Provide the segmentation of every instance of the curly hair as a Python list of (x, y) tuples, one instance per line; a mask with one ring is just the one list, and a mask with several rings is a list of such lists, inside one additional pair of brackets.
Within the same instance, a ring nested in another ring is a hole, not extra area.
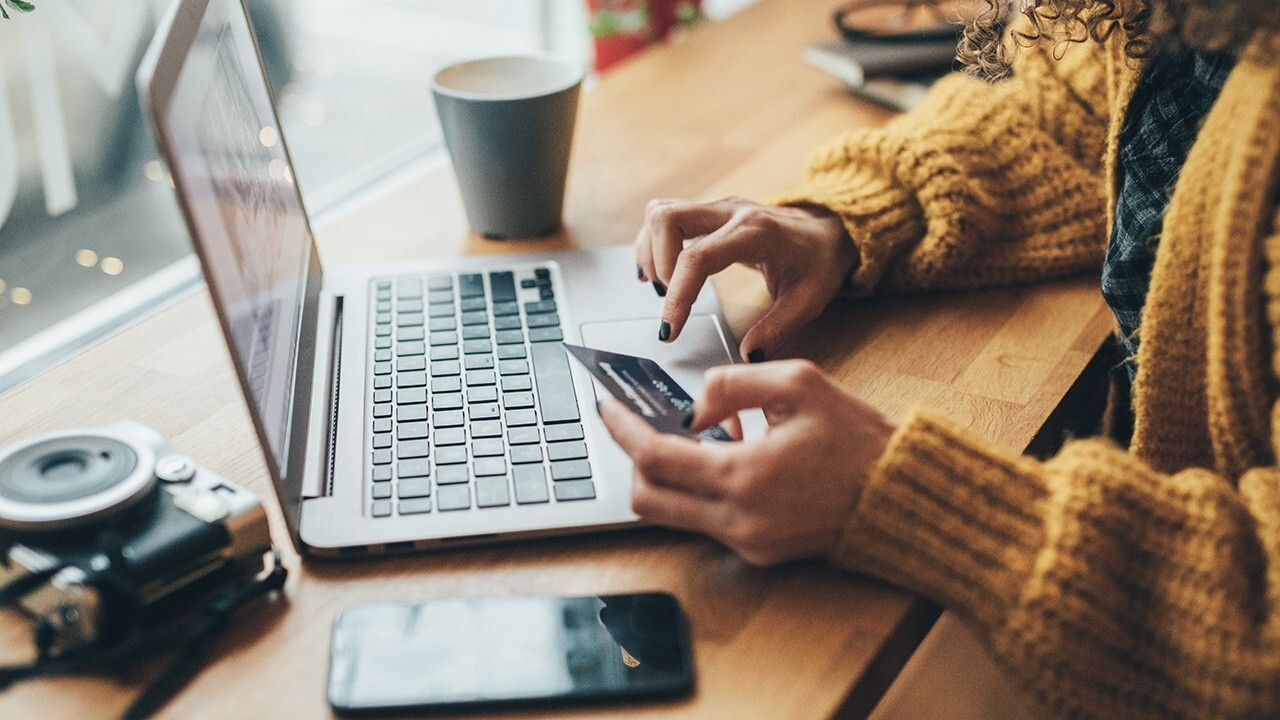
[[(1154, 53), (1189, 48), (1210, 51), (1239, 49), (1258, 26), (1280, 26), (1280, 3), (1268, 0), (975, 0), (979, 6), (965, 19), (957, 57), (970, 72), (993, 78), (1006, 76), (1019, 48), (1047, 42), (1059, 48), (1065, 43), (1092, 41), (1102, 43), (1118, 30), (1124, 33), (1126, 54), (1132, 58), (1144, 58)], [(1005, 37), (1002, 26), (1015, 12), (1026, 19)]]

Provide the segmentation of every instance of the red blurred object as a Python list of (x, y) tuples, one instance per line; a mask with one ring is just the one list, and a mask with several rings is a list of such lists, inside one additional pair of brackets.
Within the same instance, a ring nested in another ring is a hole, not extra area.
[(649, 44), (662, 41), (674, 32), (697, 22), (701, 17), (701, 0), (587, 0), (589, 15), (589, 28), (594, 40), (596, 52), (595, 66), (598, 71), (602, 71), (641, 50)]

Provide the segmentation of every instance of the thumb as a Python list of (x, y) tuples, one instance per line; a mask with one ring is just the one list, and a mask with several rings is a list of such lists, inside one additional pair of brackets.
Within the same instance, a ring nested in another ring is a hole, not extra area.
[(772, 306), (745, 335), (740, 346), (741, 356), (750, 363), (757, 363), (778, 357), (790, 338), (803, 326), (821, 314), (822, 305), (817, 299), (815, 293), (803, 287), (794, 287), (780, 294)]
[(760, 408), (766, 411), (784, 405), (798, 389), (794, 379), (799, 366), (813, 366), (810, 362), (799, 360), (761, 365), (732, 365), (713, 368), (705, 372), (703, 395), (694, 403), (694, 414), (689, 429), (694, 432), (700, 432), (728, 418), (734, 418), (739, 410)]

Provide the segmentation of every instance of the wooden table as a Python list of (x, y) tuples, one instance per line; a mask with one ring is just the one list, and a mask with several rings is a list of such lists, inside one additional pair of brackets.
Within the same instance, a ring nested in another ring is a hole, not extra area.
[[(546, 712), (536, 717), (669, 717), (778, 718), (860, 717), (869, 710), (935, 617), (937, 609), (905, 592), (811, 562), (761, 572), (705, 538), (652, 529), (345, 564), (302, 563), (288, 547), (287, 609), (262, 608), (220, 643), (214, 661), (165, 710), (164, 717), (328, 717), (324, 694), (330, 623), (337, 612), (355, 603), (520, 593), (599, 593), (662, 589), (676, 594), (688, 609), (695, 643), (697, 691), (690, 699), (669, 704)], [(514, 245), (469, 237), (448, 169), (430, 173), (384, 193), (373, 204), (318, 231), (326, 263), (630, 243), (650, 197), (741, 195), (764, 199), (799, 182), (808, 150), (843, 128), (884, 122), (888, 112), (851, 100), (839, 83), (801, 64), (804, 45), (829, 35), (828, 16), (836, 0), (767, 0), (725, 21), (699, 27), (682, 40), (628, 62), (606, 76), (583, 100), (571, 174), (565, 231), (555, 238)], [(1092, 278), (1033, 287), (963, 294), (879, 299), (831, 308), (796, 348), (892, 415), (920, 402), (941, 410), (1013, 451), (1026, 447), (1102, 342), (1111, 325)], [(0, 444), (44, 431), (131, 418), (161, 431), (181, 450), (269, 498), (271, 489), (207, 296), (201, 292), (0, 398)], [(148, 676), (136, 671), (121, 678), (81, 678), (31, 682), (0, 695), (0, 718), (115, 717)], [(767, 300), (757, 275), (733, 269), (716, 280), (734, 327), (740, 332)], [(24, 647), (25, 625), (12, 613), (0, 615), (0, 662)], [(275, 538), (287, 547), (288, 539), (271, 499)]]

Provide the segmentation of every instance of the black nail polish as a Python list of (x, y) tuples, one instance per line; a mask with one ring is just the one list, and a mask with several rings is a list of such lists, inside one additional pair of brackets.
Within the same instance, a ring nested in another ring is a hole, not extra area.
[(764, 353), (761, 349), (757, 348), (749, 352), (747, 358), (749, 363), (759, 363), (764, 361)]
[(643, 269), (638, 265), (636, 265), (637, 277), (638, 280), (645, 280), (645, 275)]
[(681, 421), (681, 426), (687, 429), (691, 427), (694, 417), (694, 412), (688, 412)]
[(666, 286), (662, 283), (658, 281), (653, 281), (652, 284), (654, 289), (656, 293), (659, 297), (665, 297), (667, 290)]
[(670, 338), (671, 330), (670, 324), (666, 320), (662, 320), (660, 326), (658, 333), (658, 340), (665, 342)]

